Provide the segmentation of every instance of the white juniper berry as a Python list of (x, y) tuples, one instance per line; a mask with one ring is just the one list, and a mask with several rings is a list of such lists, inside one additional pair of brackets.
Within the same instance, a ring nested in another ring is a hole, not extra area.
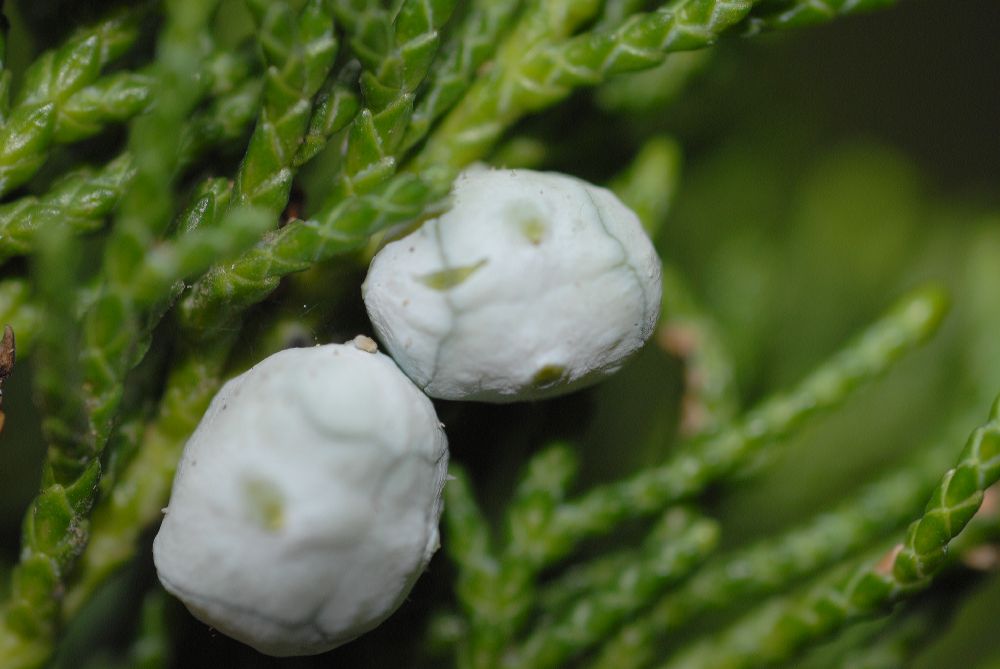
[(227, 383), (218, 393), (184, 451), (164, 521), (154, 544), (154, 558), (161, 582), (201, 620), (263, 652), (283, 656), (324, 652), (374, 627), (398, 607), (438, 546), (438, 522), (447, 464), (446, 438), (430, 402), (385, 356), (350, 344), (284, 350)]
[(659, 314), (661, 264), (636, 215), (608, 191), (564, 174), (476, 167), (462, 173), (455, 182), (452, 207), (411, 234), (386, 246), (375, 256), (362, 290), (376, 332), (403, 370), (432, 397), (503, 402), (550, 397), (587, 385), (615, 372), (649, 338)]

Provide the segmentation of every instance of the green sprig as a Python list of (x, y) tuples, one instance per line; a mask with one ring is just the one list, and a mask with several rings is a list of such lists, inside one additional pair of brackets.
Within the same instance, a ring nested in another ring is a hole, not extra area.
[(44, 478), (47, 484), (55, 483), (66, 484), (73, 481), (92, 464), (98, 448), (90, 427), (88, 411), (78, 390), (84, 380), (79, 358), (81, 342), (78, 324), (77, 285), (80, 248), (65, 228), (53, 227), (44, 231), (43, 242), (38, 252), (34, 275), (44, 307), (44, 316), (39, 333), (35, 385), (38, 400), (43, 412), (42, 429), (49, 446), (47, 451)]
[[(23, 656), (24, 667), (38, 666), (50, 651), (66, 576), (86, 544), (88, 517), (100, 477), (100, 456), (107, 442), (122, 395), (125, 373), (132, 367), (142, 337), (141, 320), (128, 291), (129, 279), (144, 260), (144, 253), (169, 220), (172, 178), (179, 158), (170, 148), (188, 112), (200, 97), (199, 87), (187, 80), (198, 71), (205, 52), (190, 46), (207, 44), (202, 38), (214, 5), (178, 0), (168, 6), (168, 20), (159, 48), (154, 72), (164, 99), (146, 116), (134, 123), (131, 146), (138, 170), (105, 249), (103, 269), (106, 282), (85, 315), (82, 330), (82, 398), (86, 403), (87, 425), (67, 441), (55, 441), (49, 445), (49, 462), (60, 465), (47, 467), (44, 483), (24, 522), (22, 559), (14, 572), (12, 596), (0, 628), (0, 648), (8, 648), (14, 656)], [(47, 70), (44, 66), (34, 76), (41, 89), (33, 89), (22, 105), (32, 101), (31, 94), (42, 98), (74, 88), (47, 73), (68, 73), (69, 81), (82, 84), (115, 50), (115, 39), (89, 36), (73, 49), (57, 52)], [(79, 435), (85, 435), (85, 452), (74, 446)], [(65, 65), (76, 61), (76, 68)]]
[(385, 58), (393, 40), (393, 14), (380, 3), (374, 3), (363, 0), (332, 0), (331, 5), (336, 18), (348, 36), (348, 44), (353, 54), (367, 70), (376, 70)]
[(113, 230), (105, 248), (103, 270), (106, 282), (102, 291), (84, 319), (84, 351), (85, 379), (93, 431), (100, 450), (107, 441), (122, 394), (125, 375), (138, 360), (141, 315), (132, 298), (132, 279), (145, 261), (147, 253), (163, 234), (172, 218), (172, 184), (182, 163), (173, 143), (182, 131), (186, 119), (207, 88), (196, 78), (211, 45), (206, 38), (207, 23), (214, 10), (215, 3), (195, 3), (191, 0), (178, 0), (168, 7), (168, 21), (158, 48), (157, 63), (152, 70), (158, 81), (158, 103), (149, 114), (137, 119), (132, 128), (129, 147), (136, 166), (136, 173), (120, 206)]
[(215, 339), (202, 339), (194, 346), (186, 347), (175, 357), (156, 416), (141, 434), (141, 446), (121, 473), (114, 494), (102, 498), (92, 514), (89, 543), (79, 562), (77, 573), (65, 597), (64, 616), (73, 616), (112, 573), (134, 556), (140, 532), (158, 520), (169, 495), (170, 485), (184, 442), (194, 429), (220, 385), (224, 365), (236, 333), (228, 332)]
[(255, 243), (272, 222), (272, 218), (267, 211), (246, 207), (229, 210), (218, 225), (194, 230), (174, 241), (162, 243), (151, 251), (132, 283), (132, 295), (137, 304), (142, 305), (154, 303), (168, 293), (172, 284), (201, 274), (213, 264), (225, 261)]
[(557, 667), (597, 644), (623, 621), (641, 609), (671, 584), (683, 580), (717, 545), (719, 534), (718, 524), (683, 509), (675, 509), (668, 512), (659, 526), (652, 531), (644, 549), (618, 571), (589, 575), (595, 580), (586, 595), (550, 623), (539, 626), (523, 644), (504, 657), (504, 666), (549, 669)]
[(129, 650), (126, 666), (132, 669), (165, 669), (170, 666), (170, 660), (172, 656), (166, 610), (168, 601), (165, 593), (154, 589), (144, 598), (138, 630)]
[(275, 217), (285, 208), (291, 186), (295, 156), (302, 142), (311, 117), (313, 97), (326, 79), (337, 52), (337, 44), (333, 29), (333, 18), (321, 0), (311, 0), (296, 17), (289, 5), (282, 3), (252, 2), (251, 7), (256, 13), (261, 26), (260, 42), (268, 63), (262, 109), (245, 157), (235, 181), (234, 205), (249, 204), (270, 211)]
[(523, 626), (532, 611), (535, 594), (535, 578), (541, 565), (532, 551), (538, 543), (534, 535), (543, 529), (554, 508), (564, 497), (577, 469), (577, 459), (569, 445), (558, 443), (544, 449), (530, 460), (518, 485), (505, 517), (505, 540), (500, 548), (494, 547), (489, 526), (476, 503), (466, 474), (459, 466), (453, 466), (453, 478), (445, 488), (446, 500), (444, 515), (447, 534), (446, 550), (459, 569), (455, 588), (467, 622), (458, 650), (459, 665), (463, 667), (495, 667), (505, 647)]
[(0, 279), (0, 322), (11, 325), (17, 336), (17, 355), (20, 360), (33, 351), (39, 335), (43, 318), (43, 311), (32, 298), (29, 282), (21, 277)]
[(519, 8), (519, 2), (501, 2), (479, 1), (471, 4), (461, 22), (443, 48), (441, 55), (428, 76), (413, 113), (401, 147), (405, 150), (422, 140), (436, 121), (459, 100), (471, 84), (476, 72), (496, 51), (498, 40), (510, 25)]
[(41, 666), (51, 653), (55, 628), (54, 621), (61, 601), (53, 595), (60, 590), (62, 578), (86, 545), (88, 515), (97, 488), (100, 472), (99, 462), (94, 461), (72, 485), (48, 484), (34, 501), (23, 523), (21, 560), (13, 572), (11, 592), (0, 620), (0, 657), (4, 658), (6, 669), (28, 669)]
[(926, 497), (938, 475), (943, 457), (940, 448), (913, 466), (890, 474), (866, 487), (835, 510), (820, 515), (803, 526), (734, 552), (707, 565), (690, 580), (655, 604), (646, 614), (625, 626), (606, 643), (589, 669), (634, 669), (645, 666), (653, 659), (658, 648), (657, 641), (704, 612), (721, 609), (734, 601), (746, 602), (753, 598), (781, 591), (790, 584), (855, 552), (869, 546), (885, 534), (901, 526)]
[(628, 168), (616, 177), (610, 185), (611, 189), (639, 218), (651, 239), (656, 239), (669, 213), (673, 207), (679, 188), (683, 158), (681, 148), (675, 140), (666, 136), (654, 136), (643, 145)]
[[(78, 233), (87, 233), (101, 228), (128, 188), (136, 172), (131, 152), (126, 151), (99, 169), (81, 168), (62, 177), (41, 197), (26, 196), (0, 207), (0, 259), (33, 252), (36, 231), (46, 223), (65, 225)], [(254, 80), (239, 82), (227, 82), (232, 88), (211, 101), (208, 109), (194, 114), (181, 131), (178, 169), (186, 166), (212, 147), (223, 145), (243, 136), (252, 117), (250, 112), (259, 96), (260, 83)]]
[(39, 352), (35, 384), (45, 414), (41, 425), (48, 444), (40, 494), (32, 503), (22, 525), (22, 550), (19, 563), (13, 572), (10, 596), (0, 614), (0, 655), (18, 668), (39, 666), (46, 657), (55, 634), (61, 583), (86, 544), (89, 512), (100, 476), (101, 465), (95, 457), (96, 445), (89, 427), (89, 417), (78, 390), (83, 375), (78, 361), (79, 333), (75, 320), (77, 248), (66, 229), (47, 229), (38, 257), (35, 275), (45, 306), (38, 335)]
[(751, 36), (768, 30), (791, 29), (824, 23), (839, 17), (882, 9), (896, 4), (897, 0), (781, 0), (776, 3), (766, 3), (761, 6), (761, 11), (752, 13), (736, 30), (744, 35)]
[(347, 131), (347, 141), (336, 187), (327, 198), (328, 207), (347, 197), (368, 193), (385, 181), (395, 172), (407, 128), (413, 112), (414, 92), (426, 76), (440, 43), (439, 30), (449, 18), (456, 5), (456, 0), (403, 0), (390, 27), (381, 19), (377, 20), (370, 9), (364, 16), (369, 17), (365, 24), (370, 43), (377, 46), (361, 58), (366, 67), (359, 78), (365, 105)]
[(887, 613), (890, 605), (925, 589), (945, 564), (949, 546), (979, 509), (985, 490), (1000, 478), (1000, 401), (999, 397), (991, 410), (990, 420), (971, 434), (956, 466), (943, 476), (921, 516), (909, 526), (905, 540), (877, 561), (870, 561), (844, 575), (818, 585), (801, 598), (774, 602), (763, 611), (738, 623), (710, 643), (699, 645), (664, 666), (673, 668), (710, 666), (741, 667), (762, 666), (790, 659), (802, 649), (826, 638), (852, 622)]
[(312, 159), (324, 149), (331, 138), (349, 125), (356, 117), (362, 106), (357, 95), (350, 86), (350, 82), (356, 75), (354, 68), (345, 66), (337, 76), (330, 76), (316, 97), (308, 129), (294, 160), (294, 166), (300, 167)]
[[(47, 159), (49, 148), (57, 138), (57, 129), (61, 127), (66, 136), (71, 136), (71, 125), (102, 124), (101, 119), (111, 112), (98, 100), (98, 109), (88, 108), (82, 102), (94, 100), (86, 94), (70, 103), (76, 93), (96, 80), (102, 68), (129, 48), (137, 37), (135, 13), (122, 13), (80, 32), (60, 48), (43, 54), (26, 73), (24, 82), (6, 123), (0, 130), (0, 195), (6, 194), (29, 179)], [(68, 104), (69, 117), (63, 112)]]
[(753, 0), (688, 0), (678, 5), (672, 3), (653, 13), (634, 15), (612, 33), (586, 33), (565, 41), (540, 40), (492, 75), (481, 79), (449, 114), (418, 156), (417, 166), (448, 165), (458, 168), (480, 158), (493, 146), (504, 130), (526, 113), (544, 108), (564, 98), (576, 87), (594, 85), (613, 74), (647, 68), (659, 64), (667, 52), (702, 48), (714, 43), (723, 32), (743, 19), (754, 5)]
[(151, 100), (151, 78), (141, 73), (123, 72), (107, 76), (77, 91), (67, 99), (59, 109), (54, 123), (53, 143), (66, 143), (78, 141), (97, 134), (109, 123), (121, 123), (146, 110)]
[(201, 331), (215, 331), (226, 326), (233, 318), (249, 306), (258, 302), (273, 291), (282, 276), (303, 270), (320, 261), (361, 248), (373, 234), (393, 225), (411, 222), (427, 214), (446, 194), (450, 181), (449, 177), (431, 172), (422, 176), (401, 173), (370, 194), (346, 200), (306, 221), (293, 221), (264, 240), (233, 263), (217, 266), (198, 282), (181, 304), (181, 314), (187, 327)]
[[(500, 564), (492, 544), (490, 528), (475, 500), (467, 475), (460, 467), (453, 465), (450, 469), (451, 479), (445, 487), (444, 523), (447, 533), (446, 550), (459, 569), (455, 589), (460, 604), (472, 627), (459, 643), (457, 654), (458, 667), (484, 669), (494, 666), (496, 649), (501, 644), (496, 630), (508, 629), (510, 616), (498, 594), (504, 592)], [(519, 595), (512, 588), (511, 594)]]
[(839, 405), (860, 385), (884, 373), (894, 361), (930, 336), (936, 329), (946, 309), (946, 299), (938, 289), (923, 289), (907, 297), (828, 362), (811, 374), (789, 393), (770, 399), (751, 411), (731, 428), (693, 444), (659, 466), (645, 470), (627, 480), (595, 489), (558, 509), (546, 538), (548, 559), (553, 561), (567, 554), (583, 538), (604, 533), (625, 519), (655, 512), (701, 491), (710, 483), (730, 474), (768, 446), (786, 437), (808, 418)]
[(4, 257), (27, 254), (33, 252), (38, 231), (44, 225), (63, 226), (77, 234), (93, 231), (101, 227), (124, 193), (134, 174), (133, 161), (128, 153), (114, 159), (98, 170), (83, 168), (66, 175), (41, 197), (25, 197), (0, 207), (0, 253)]
[(182, 165), (187, 165), (212, 147), (225, 145), (234, 140), (245, 137), (248, 127), (255, 117), (261, 96), (262, 82), (254, 77), (225, 81), (215, 80), (216, 85), (224, 83), (230, 86), (211, 100), (207, 108), (196, 112), (182, 131), (179, 144)]

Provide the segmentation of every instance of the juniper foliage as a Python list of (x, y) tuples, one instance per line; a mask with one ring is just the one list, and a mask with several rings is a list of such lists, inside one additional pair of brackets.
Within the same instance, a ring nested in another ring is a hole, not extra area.
[[(403, 609), (381, 629), (317, 662), (474, 668), (859, 666), (912, 666), (947, 631), (948, 615), (987, 584), (1000, 552), (1000, 336), (1000, 232), (995, 201), (930, 199), (908, 160), (872, 144), (836, 149), (778, 131), (789, 118), (758, 93), (765, 123), (742, 126), (715, 108), (741, 55), (783, 47), (767, 34), (789, 32), (807, 50), (820, 23), (905, 20), (910, 4), (884, 0), (245, 0), (163, 0), (116, 8), (10, 2), (0, 37), (0, 318), (17, 332), (18, 359), (0, 451), (0, 522), (19, 504), (20, 540), (0, 550), (0, 669), (52, 666), (135, 667), (204, 666), (218, 652), (208, 634), (164, 594), (150, 573), (149, 544), (186, 439), (225, 379), (282, 347), (348, 338), (369, 327), (357, 314), (361, 271), (380, 241), (445, 210), (453, 177), (472, 162), (559, 169), (604, 182), (638, 213), (665, 260), (662, 315), (653, 343), (620, 377), (567, 399), (499, 410), (443, 404), (454, 458), (443, 520), (443, 549)], [(60, 11), (86, 21), (43, 31), (36, 18)], [(262, 659), (236, 644), (223, 647), (253, 667)], [(977, 10), (924, 2), (945, 15)], [(31, 493), (10, 483), (31, 471)]]

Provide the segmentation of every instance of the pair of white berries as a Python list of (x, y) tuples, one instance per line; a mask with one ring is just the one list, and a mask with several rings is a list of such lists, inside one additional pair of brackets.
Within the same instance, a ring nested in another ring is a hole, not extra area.
[(184, 449), (166, 516), (154, 543), (154, 558), (161, 582), (201, 620), (265, 653), (286, 656), (324, 652), (376, 626), (398, 607), (438, 546), (438, 524), (447, 465), (447, 440), (428, 397), (504, 402), (553, 396), (586, 385), (616, 371), (652, 332), (660, 305), (660, 263), (636, 216), (608, 191), (561, 174), (472, 168), (457, 178), (450, 211), (378, 252), (362, 290), (371, 321), (392, 359), (365, 345), (330, 345), (278, 352), (223, 386)]

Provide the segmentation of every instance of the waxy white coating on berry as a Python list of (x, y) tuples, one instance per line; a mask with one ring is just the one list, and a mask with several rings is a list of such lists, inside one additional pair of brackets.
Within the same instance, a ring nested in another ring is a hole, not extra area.
[(373, 260), (362, 290), (367, 309), (381, 342), (407, 374), (432, 397), (500, 402), (542, 398), (568, 392), (614, 373), (651, 335), (658, 317), (661, 293), (661, 262), (635, 214), (608, 191), (567, 175), (519, 170), (492, 170), (479, 167), (462, 172), (453, 188), (453, 206), (444, 214), (423, 224), (418, 230), (384, 247)]
[(314, 654), (328, 650), (376, 626), (399, 606), (439, 545), (438, 524), (447, 465), (447, 442), (431, 402), (386, 356), (348, 344), (284, 350), (228, 382), (219, 392), (184, 449), (165, 518), (152, 548), (160, 581), (202, 621), (264, 653), (280, 656)]

